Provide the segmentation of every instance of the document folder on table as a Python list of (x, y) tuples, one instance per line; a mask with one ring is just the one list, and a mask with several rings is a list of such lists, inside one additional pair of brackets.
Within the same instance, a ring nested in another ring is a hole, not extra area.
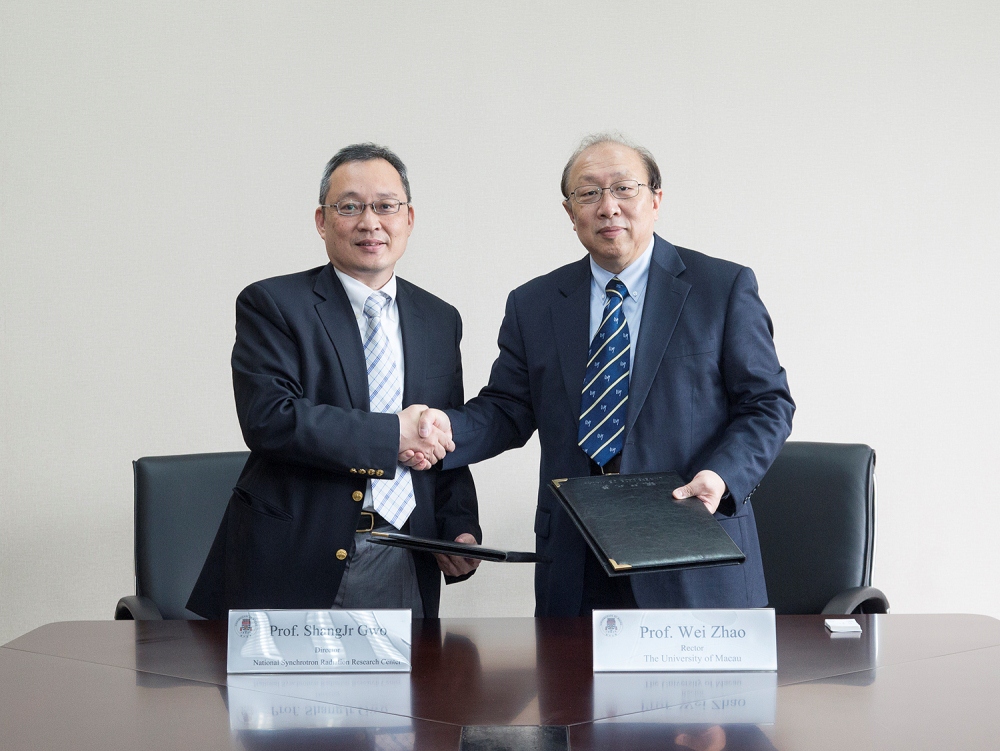
[(609, 475), (553, 480), (549, 487), (557, 496), (609, 576), (742, 563), (746, 557), (700, 500), (693, 498), (678, 501), (672, 498), (672, 491), (686, 483), (674, 472), (653, 474)]
[(498, 562), (540, 562), (548, 560), (535, 553), (495, 549), (476, 545), (410, 536), (403, 533), (372, 531), (369, 538), (371, 542), (414, 550)]

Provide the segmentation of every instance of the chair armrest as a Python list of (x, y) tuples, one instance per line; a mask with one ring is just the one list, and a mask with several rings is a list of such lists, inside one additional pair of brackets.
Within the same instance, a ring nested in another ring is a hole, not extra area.
[(115, 608), (114, 620), (163, 620), (163, 617), (155, 603), (150, 598), (139, 596), (127, 596), (121, 598)]
[(889, 605), (887, 598), (879, 589), (872, 587), (855, 587), (843, 591), (834, 596), (822, 610), (822, 614), (848, 615), (856, 611), (863, 613), (888, 613)]

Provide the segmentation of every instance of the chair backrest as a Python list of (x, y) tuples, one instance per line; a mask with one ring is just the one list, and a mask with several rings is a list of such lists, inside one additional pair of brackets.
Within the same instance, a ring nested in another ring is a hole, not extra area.
[(235, 485), (250, 452), (227, 452), (140, 458), (133, 462), (135, 483), (135, 558), (136, 594), (153, 599), (165, 619), (195, 619), (200, 618), (184, 607), (207, 556)]
[(819, 613), (833, 596), (850, 587), (870, 586), (875, 539), (875, 453), (868, 445), (803, 442), (787, 442), (753, 495), (753, 502), (770, 605), (780, 614)]

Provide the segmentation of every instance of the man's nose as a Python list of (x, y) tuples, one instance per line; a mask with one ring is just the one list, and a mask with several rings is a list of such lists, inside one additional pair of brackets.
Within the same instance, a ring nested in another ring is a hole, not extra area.
[(614, 216), (620, 213), (620, 205), (618, 201), (612, 194), (611, 190), (605, 189), (602, 194), (598, 207), (599, 212), (601, 216), (606, 217)]
[(370, 204), (365, 204), (362, 210), (362, 213), (359, 217), (359, 226), (368, 229), (377, 229), (380, 225), (380, 217), (374, 210)]

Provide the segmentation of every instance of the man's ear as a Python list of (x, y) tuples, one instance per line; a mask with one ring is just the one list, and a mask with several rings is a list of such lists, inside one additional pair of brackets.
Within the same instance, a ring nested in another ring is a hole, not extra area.
[(652, 191), (652, 203), (654, 219), (654, 223), (658, 218), (658, 212), (662, 201), (663, 195), (662, 189)]
[(568, 200), (564, 200), (562, 204), (567, 213), (571, 220), (574, 231), (575, 229), (575, 216), (573, 212), (572, 203)]
[(325, 240), (325, 209), (321, 206), (315, 210), (315, 221), (317, 230), (320, 236)]

